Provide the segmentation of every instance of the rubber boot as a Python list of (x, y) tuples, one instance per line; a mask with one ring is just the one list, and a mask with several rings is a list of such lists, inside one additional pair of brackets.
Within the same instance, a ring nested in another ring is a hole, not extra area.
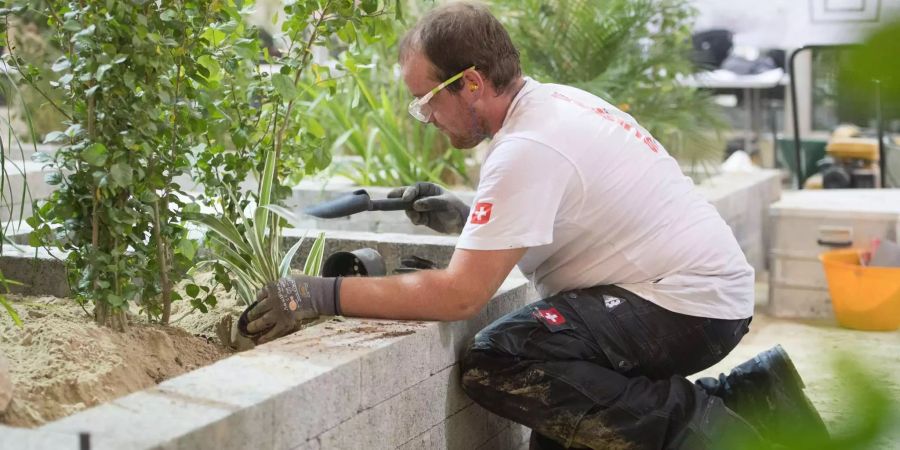
[(726, 406), (748, 421), (769, 441), (790, 448), (813, 447), (828, 442), (830, 438), (826, 427), (818, 412), (803, 391), (805, 386), (790, 358), (781, 346), (777, 345), (734, 368), (728, 375), (720, 375), (718, 379), (712, 378), (704, 378), (697, 380), (696, 384), (710, 394), (722, 398)]

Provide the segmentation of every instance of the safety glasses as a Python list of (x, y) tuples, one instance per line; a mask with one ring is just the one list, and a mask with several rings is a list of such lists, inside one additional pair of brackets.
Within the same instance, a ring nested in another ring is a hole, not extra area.
[(408, 107), (408, 110), (411, 116), (423, 123), (428, 123), (431, 118), (433, 111), (428, 103), (437, 93), (462, 77), (465, 71), (475, 69), (475, 65), (462, 71), (440, 84), (422, 97), (416, 98), (411, 101)]

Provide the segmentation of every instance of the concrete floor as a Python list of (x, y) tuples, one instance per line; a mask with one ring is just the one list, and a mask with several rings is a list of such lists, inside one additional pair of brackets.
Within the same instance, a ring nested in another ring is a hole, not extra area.
[[(900, 406), (900, 330), (891, 332), (867, 332), (841, 328), (833, 321), (806, 321), (777, 319), (765, 314), (766, 298), (759, 295), (768, 291), (763, 285), (758, 287), (758, 297), (757, 312), (751, 325), (751, 329), (734, 351), (718, 364), (696, 376), (714, 376), (721, 372), (728, 372), (730, 368), (777, 344), (781, 344), (792, 358), (806, 385), (806, 393), (817, 407), (833, 434), (840, 434), (840, 429), (855, 417), (853, 406), (848, 398), (856, 380), (838, 373), (835, 366), (835, 358), (844, 356), (859, 364), (874, 377), (893, 398), (897, 406)], [(894, 425), (894, 433), (881, 440), (877, 448), (900, 449), (900, 430)]]

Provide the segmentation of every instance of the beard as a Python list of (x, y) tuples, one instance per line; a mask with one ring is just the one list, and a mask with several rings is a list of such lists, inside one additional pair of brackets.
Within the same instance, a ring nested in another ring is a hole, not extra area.
[(474, 108), (468, 107), (469, 119), (468, 123), (469, 127), (466, 133), (460, 134), (445, 132), (453, 146), (459, 149), (470, 149), (476, 146), (486, 139), (490, 137), (486, 120), (478, 116)]

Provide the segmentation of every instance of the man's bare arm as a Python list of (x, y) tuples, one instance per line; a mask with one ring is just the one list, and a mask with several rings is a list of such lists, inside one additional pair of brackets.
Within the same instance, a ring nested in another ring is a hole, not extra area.
[(341, 284), (340, 301), (342, 315), (351, 316), (396, 319), (431, 320), (451, 321), (471, 318), (484, 307), (522, 256), (526, 248), (504, 250), (456, 250), (447, 269), (439, 270), (425, 270), (409, 274), (379, 278), (345, 278)]

